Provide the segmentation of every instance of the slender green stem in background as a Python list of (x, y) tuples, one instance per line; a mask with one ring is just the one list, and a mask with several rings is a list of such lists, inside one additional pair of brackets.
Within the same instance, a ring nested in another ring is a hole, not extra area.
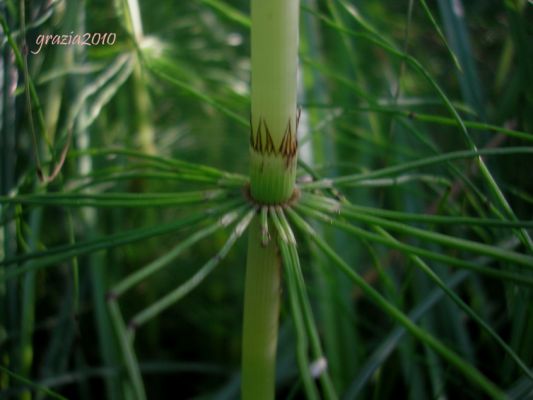
[(26, 385), (30, 388), (33, 388), (37, 393), (41, 392), (46, 394), (50, 398), (62, 400), (67, 400), (66, 398), (42, 385), (36, 383), (31, 380), (13, 372), (1, 365), (0, 366), (0, 371), (4, 372), (7, 375), (11, 376), (15, 381), (19, 381)]
[(453, 50), (448, 43), (445, 36), (430, 10), (425, 0), (419, 0), (426, 15), (430, 21), (441, 40), (445, 46), (457, 69), (461, 72), (463, 72), (463, 69), (458, 59)]
[[(30, 96), (37, 113), (40, 132), (45, 141), (47, 139), (45, 118), (44, 117), (37, 92), (33, 81), (27, 72), (25, 75), (27, 87)], [(23, 71), (26, 71), (24, 58), (16, 42), (12, 36), (7, 22), (2, 12), (0, 15), (0, 24), (6, 37), (8, 42), (12, 48), (17, 66)], [(47, 142), (49, 149), (52, 145), (48, 142)]]
[[(346, 400), (352, 400), (357, 398), (364, 386), (372, 377), (381, 364), (385, 362), (392, 352), (396, 350), (401, 340), (405, 335), (406, 329), (399, 325), (393, 330), (381, 344), (372, 354), (361, 368), (356, 378), (352, 382), (345, 395)], [(427, 297), (409, 312), (408, 317), (415, 323), (445, 297), (445, 293), (439, 288), (433, 290)], [(461, 271), (454, 274), (445, 284), (452, 290), (470, 276), (470, 273), (466, 271)]]
[[(533, 382), (533, 374), (518, 355), (513, 350), (484, 320), (444, 283), (440, 277), (421, 259), (415, 255), (409, 255), (409, 259), (420, 269), (455, 302), (465, 313), (480, 325), (482, 329), (498, 343), (502, 348), (516, 363), (525, 375), (529, 377)], [(397, 241), (394, 237), (381, 227), (373, 226), (374, 230), (382, 236), (387, 238), (393, 241)]]
[[(153, 114), (152, 109), (152, 105), (139, 57), (137, 59), (133, 68), (132, 81), (134, 96), (132, 96), (133, 106), (135, 110), (134, 114), (135, 126), (137, 138), (136, 139), (141, 150), (149, 154), (156, 154), (156, 146), (154, 142), (155, 134), (151, 119)], [(140, 6), (137, 0), (127, 0), (122, 2), (124, 11), (125, 20), (125, 24), (134, 43), (138, 50), (142, 49), (144, 36), (141, 15)]]
[(123, 317), (117, 302), (111, 300), (108, 304), (110, 318), (116, 333), (124, 364), (130, 381), (132, 386), (134, 398), (136, 400), (145, 400), (146, 396), (143, 382), (135, 352), (133, 348), (132, 337), (128, 333)]

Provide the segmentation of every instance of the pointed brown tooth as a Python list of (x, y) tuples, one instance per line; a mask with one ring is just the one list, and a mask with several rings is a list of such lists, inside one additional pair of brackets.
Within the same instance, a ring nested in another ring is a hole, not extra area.
[(254, 137), (253, 126), (251, 113), (249, 118), (250, 134), (250, 147), (251, 145), (252, 149), (255, 149), (254, 141)]
[(282, 140), (278, 149), (278, 153), (282, 153), (283, 152), (284, 144), (285, 146), (286, 136), (286, 132), (282, 138)]
[[(257, 129), (255, 135), (253, 133), (253, 129), (251, 130), (250, 143), (253, 150), (260, 153), (271, 155), (279, 155), (287, 159), (287, 166), (290, 162), (290, 160), (297, 154), (298, 143), (297, 139), (293, 133), (291, 119), (289, 118), (284, 134), (277, 149), (265, 118), (260, 117)], [(296, 130), (299, 120), (300, 111), (298, 108), (298, 114), (295, 120)], [(263, 132), (265, 141), (263, 146)]]
[(266, 133), (266, 142), (265, 149), (267, 154), (274, 154), (276, 153), (272, 137), (269, 130), (265, 119), (264, 121), (264, 125)]
[(258, 152), (262, 152), (262, 137), (261, 126), (262, 118), (259, 118), (258, 129), (257, 128), (256, 141), (256, 146), (255, 150)]

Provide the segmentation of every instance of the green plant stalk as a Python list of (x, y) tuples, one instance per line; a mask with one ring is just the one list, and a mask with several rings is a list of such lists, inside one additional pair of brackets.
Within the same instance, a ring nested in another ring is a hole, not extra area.
[[(251, 0), (251, 63), (252, 67), (251, 90), (250, 152), (251, 158), (250, 183), (250, 195), (254, 202), (263, 205), (281, 204), (287, 202), (293, 194), (296, 171), (298, 113), (296, 104), (297, 88), (299, 9), (299, 0)], [(264, 209), (263, 218), (256, 216), (250, 227), (245, 288), (242, 354), (242, 400), (275, 399), (275, 371), (280, 295), (280, 280), (281, 261), (275, 233), (269, 242)]]
[[(133, 97), (133, 103), (135, 110), (134, 127), (137, 133), (136, 141), (141, 151), (151, 154), (156, 154), (157, 150), (154, 142), (155, 134), (151, 121), (152, 106), (149, 94), (145, 83), (139, 58), (137, 57), (132, 73)], [(125, 24), (138, 50), (140, 51), (144, 37), (140, 8), (137, 0), (127, 0), (123, 1)]]
[(260, 219), (256, 216), (251, 224), (249, 234), (244, 307), (242, 370), (242, 400), (250, 400), (275, 399), (275, 368), (281, 283), (280, 271), (281, 267), (276, 238), (276, 232), (271, 232), (271, 239), (265, 247), (261, 241), (262, 236)]
[[(31, 371), (34, 359), (33, 336), (35, 327), (36, 299), (36, 283), (37, 277), (35, 271), (31, 271), (24, 275), (22, 282), (22, 290), (21, 313), (22, 317), (20, 323), (21, 375), (27, 377), (31, 377)], [(31, 236), (29, 245), (31, 250), (35, 250), (38, 244), (38, 236), (40, 231), (42, 219), (42, 210), (34, 210), (31, 214), (30, 219), (31, 229), (35, 236)], [(25, 400), (33, 398), (30, 391), (24, 391), (21, 395), (21, 399)]]
[(297, 98), (297, 85), (299, 6), (299, 0), (272, 0), (268, 1), (252, 0), (251, 5), (252, 22), (251, 35), (252, 46), (251, 51), (252, 79), (251, 98), (251, 133), (250, 142), (251, 164), (251, 196), (259, 202), (270, 204), (282, 203), (291, 197), (293, 190), (296, 170), (297, 148), (296, 132), (298, 123)]
[(146, 400), (146, 396), (143, 382), (139, 367), (139, 364), (133, 347), (132, 338), (128, 333), (120, 309), (116, 301), (109, 301), (108, 304), (109, 315), (117, 335), (117, 339), (123, 360), (130, 381), (125, 384), (127, 385), (131, 384), (132, 396), (133, 400)]

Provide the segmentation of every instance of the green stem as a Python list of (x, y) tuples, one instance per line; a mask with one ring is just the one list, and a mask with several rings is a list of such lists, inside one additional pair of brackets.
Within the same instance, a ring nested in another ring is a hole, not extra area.
[(117, 336), (117, 339), (129, 380), (128, 384), (131, 384), (132, 396), (134, 400), (146, 400), (144, 385), (135, 351), (134, 351), (132, 339), (131, 335), (128, 335), (128, 331), (118, 304), (115, 299), (112, 299), (108, 302), (109, 314)]
[(253, 200), (264, 206), (261, 215), (257, 215), (251, 225), (249, 237), (245, 291), (242, 353), (242, 400), (273, 400), (275, 395), (275, 368), (281, 280), (280, 274), (281, 262), (276, 233), (269, 242), (267, 215), (265, 205), (286, 203), (293, 194), (296, 171), (298, 114), (296, 105), (297, 91), (299, 0), (251, 0), (252, 25), (251, 30), (251, 58), (252, 70), (250, 155), (251, 153), (250, 195)]
[(251, 134), (250, 142), (251, 164), (251, 194), (253, 198), (262, 203), (274, 204), (286, 201), (292, 196), (296, 171), (297, 145), (296, 133), (298, 121), (298, 115), (296, 103), (297, 87), (299, 0), (251, 0), (252, 25), (251, 34), (252, 38), (251, 61), (252, 65)]
[(280, 271), (281, 263), (276, 242), (276, 232), (271, 232), (272, 238), (266, 246), (262, 246), (261, 239), (262, 235), (260, 219), (255, 217), (250, 227), (245, 288), (245, 296), (242, 353), (242, 400), (251, 400), (274, 399), (275, 389), (275, 366), (281, 282)]

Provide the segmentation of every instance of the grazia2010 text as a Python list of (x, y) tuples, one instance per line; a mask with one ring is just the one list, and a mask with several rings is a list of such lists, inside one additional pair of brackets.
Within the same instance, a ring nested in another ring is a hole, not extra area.
[(39, 47), (35, 50), (31, 50), (31, 54), (38, 54), (44, 46), (52, 45), (53, 46), (92, 46), (113, 45), (116, 41), (116, 33), (99, 33), (101, 32), (75, 34), (72, 32), (69, 34), (39, 34), (36, 39), (35, 44)]

